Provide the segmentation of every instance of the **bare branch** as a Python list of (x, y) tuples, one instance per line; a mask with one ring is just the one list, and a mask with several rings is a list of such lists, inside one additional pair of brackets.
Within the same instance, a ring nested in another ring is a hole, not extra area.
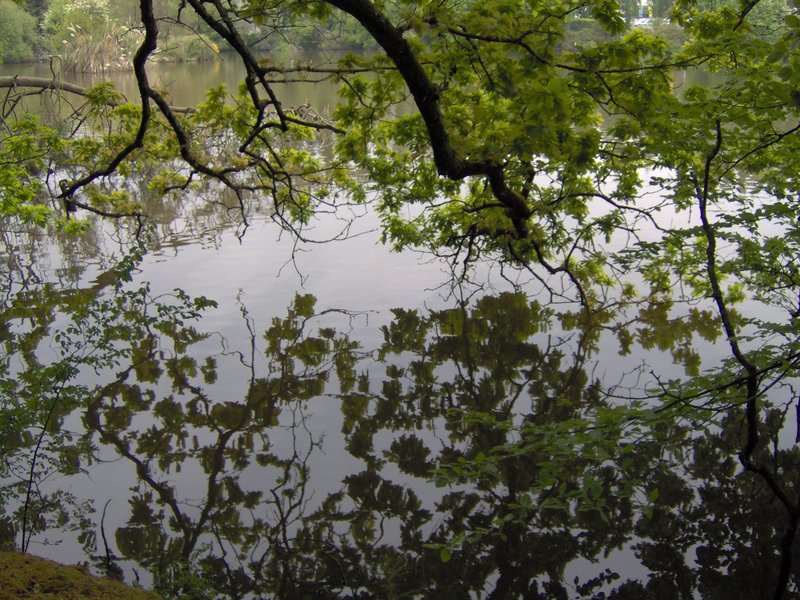
[[(56, 78), (48, 78), (14, 75), (16, 76), (0, 76), (0, 89), (17, 89), (32, 88), (40, 92), (51, 91), (57, 91), (64, 92), (88, 98), (91, 88), (89, 88), (66, 82)], [(170, 108), (175, 113), (189, 114), (195, 112), (194, 107), (186, 107), (174, 106)], [(107, 106), (115, 107), (124, 103), (113, 97), (109, 97), (106, 102)]]

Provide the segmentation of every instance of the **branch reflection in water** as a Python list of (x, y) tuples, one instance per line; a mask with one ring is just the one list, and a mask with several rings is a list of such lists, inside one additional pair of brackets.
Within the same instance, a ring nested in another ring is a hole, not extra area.
[[(691, 409), (674, 399), (675, 385), (647, 376), (656, 361), (608, 382), (602, 376), (625, 350), (658, 348), (663, 364), (679, 362), (687, 374), (682, 389), (714, 387), (698, 374), (696, 349), (709, 315), (691, 311), (684, 320), (672, 318), (663, 307), (646, 306), (633, 319), (619, 312), (557, 312), (520, 293), (487, 294), (437, 310), (397, 307), (382, 326), (370, 324), (376, 317), (327, 309), (310, 293), (297, 294), (263, 332), (241, 296), (238, 305), (245, 338), (235, 344), (204, 330), (202, 316), (215, 308), (212, 301), (180, 292), (157, 295), (132, 280), (142, 256), (134, 254), (92, 288), (17, 294), (4, 308), (2, 381), (3, 535), (27, 548), (47, 540), (76, 540), (99, 571), (141, 577), (168, 597), (455, 597), (530, 598), (756, 597), (775, 580), (785, 513), (761, 482), (737, 466), (745, 431), (729, 385)], [(785, 487), (797, 487), (798, 455), (779, 440), (788, 427), (787, 389), (775, 386), (768, 398), (759, 459), (771, 462)], [(84, 471), (98, 484), (108, 475), (116, 487), (105, 507), (92, 504), (100, 496), (77, 475)], [(609, 556), (621, 551), (630, 564), (615, 570)], [(376, 348), (363, 342), (382, 337)]]

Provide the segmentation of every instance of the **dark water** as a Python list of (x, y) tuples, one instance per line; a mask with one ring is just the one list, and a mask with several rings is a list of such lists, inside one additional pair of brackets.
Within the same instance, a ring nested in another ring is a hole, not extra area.
[[(552, 305), (535, 280), (510, 285), (491, 263), (478, 267), (471, 284), (453, 288), (449, 265), (419, 253), (395, 254), (380, 244), (373, 215), (361, 215), (347, 241), (299, 246), (264, 215), (256, 218), (244, 234), (235, 217), (191, 199), (152, 232), (139, 256), (122, 225), (107, 224), (77, 240), (5, 224), (3, 236), (3, 455), (0, 529), (6, 542), (63, 562), (81, 562), (176, 597), (577, 598), (768, 598), (775, 578), (783, 511), (763, 484), (738, 468), (743, 425), (735, 406), (712, 414), (658, 410), (669, 404), (658, 392), (665, 381), (687, 377), (696, 361), (714, 367), (724, 350), (701, 335), (708, 313), (662, 308), (633, 319), (619, 313), (583, 319), (576, 305)], [(201, 89), (220, 81), (235, 85), (240, 74), (234, 65), (213, 63), (154, 69), (177, 103), (195, 102)], [(794, 412), (777, 410), (764, 429), (775, 438), (775, 459), (793, 464)], [(301, 86), (290, 93), (297, 102), (334, 103), (336, 96), (308, 97), (315, 89)], [(320, 240), (335, 235), (343, 225), (331, 217), (314, 224)]]

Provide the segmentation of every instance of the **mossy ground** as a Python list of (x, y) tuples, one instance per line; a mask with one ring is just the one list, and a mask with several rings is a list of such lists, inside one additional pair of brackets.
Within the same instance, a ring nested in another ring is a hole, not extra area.
[(25, 554), (10, 552), (0, 552), (0, 600), (48, 600), (52, 599), (79, 600), (160, 600), (160, 596), (154, 592), (129, 587), (117, 581), (90, 576), (78, 567), (62, 565), (51, 561)]

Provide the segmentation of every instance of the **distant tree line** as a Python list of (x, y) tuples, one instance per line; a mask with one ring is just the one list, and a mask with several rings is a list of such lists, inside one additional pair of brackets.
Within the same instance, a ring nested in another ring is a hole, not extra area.
[[(141, 24), (138, 18), (138, 1), (131, 0), (0, 0), (0, 62), (11, 63), (56, 57), (61, 59), (60, 69), (96, 72), (130, 67), (132, 53), (141, 41)], [(374, 42), (350, 15), (333, 15), (324, 22), (313, 26), (297, 24), (295, 15), (287, 10), (277, 36), (262, 37), (258, 30), (242, 32), (246, 42), (257, 49), (269, 50), (279, 42), (288, 39), (298, 47), (364, 49), (373, 47)], [(213, 31), (191, 11), (182, 11), (178, 0), (156, 0), (155, 7), (159, 14), (162, 46), (155, 58), (162, 60), (196, 60), (213, 59), (224, 44)], [(673, 8), (673, 0), (622, 0), (621, 5), (628, 24), (643, 15), (651, 17), (658, 32), (677, 46), (684, 40), (677, 30), (670, 32), (668, 24)], [(607, 40), (608, 34), (593, 18), (588, 9), (575, 12), (568, 30), (569, 42), (584, 43)], [(753, 22), (763, 28), (766, 36), (777, 29), (785, 13), (785, 0), (763, 0), (754, 8)], [(701, 0), (697, 4), (713, 10), (727, 4), (734, 4), (735, 0)]]
[[(101, 71), (130, 67), (130, 56), (140, 42), (142, 37), (137, 0), (0, 0), (0, 63), (15, 63), (58, 57), (62, 60), (61, 69), (84, 71)], [(191, 11), (181, 11), (177, 0), (156, 0), (161, 34), (159, 52), (155, 57), (164, 60), (200, 60), (214, 58), (222, 44), (214, 32)], [(288, 38), (299, 47), (313, 47), (337, 45), (344, 48), (364, 48), (371, 45), (370, 39), (351, 18), (343, 17), (331, 19), (323, 25), (311, 27), (296, 24), (288, 11), (282, 27), (283, 41)], [(256, 30), (242, 33), (250, 46), (267, 50), (279, 40), (261, 37)]]

